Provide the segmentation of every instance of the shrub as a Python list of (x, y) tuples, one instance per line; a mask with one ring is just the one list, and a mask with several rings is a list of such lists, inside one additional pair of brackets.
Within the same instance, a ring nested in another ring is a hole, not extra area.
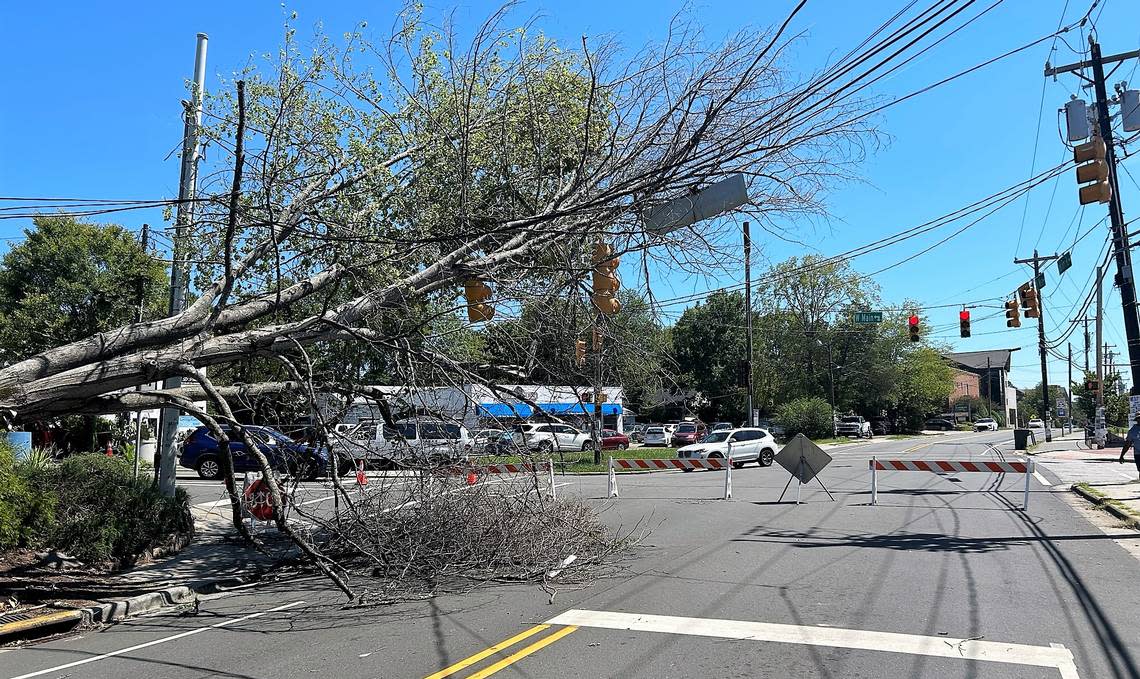
[(832, 436), (834, 432), (834, 428), (831, 407), (826, 400), (816, 397), (803, 397), (788, 402), (778, 408), (775, 421), (785, 429), (785, 435), (790, 438), (800, 433), (809, 438), (815, 439)]
[(36, 542), (42, 546), (57, 549), (88, 562), (112, 561), (119, 565), (129, 563), (146, 550), (160, 544), (170, 533), (191, 531), (193, 526), (186, 492), (180, 488), (174, 498), (163, 497), (147, 477), (133, 479), (130, 465), (121, 458), (112, 458), (99, 454), (69, 456), (59, 466), (46, 469), (34, 475), (31, 484), (39, 494), (55, 498), (54, 523), (37, 531)]

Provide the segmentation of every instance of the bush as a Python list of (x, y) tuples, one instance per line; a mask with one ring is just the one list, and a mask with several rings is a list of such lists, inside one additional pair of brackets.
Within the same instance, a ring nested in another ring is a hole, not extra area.
[(8, 549), (19, 546), (25, 541), (27, 519), (33, 503), (33, 497), (24, 478), (18, 473), (13, 451), (4, 441), (0, 446), (0, 549)]
[(27, 477), (34, 494), (53, 499), (55, 519), (49, 525), (36, 527), (34, 541), (38, 546), (54, 548), (88, 562), (114, 562), (116, 566), (128, 564), (145, 551), (160, 544), (173, 532), (191, 532), (193, 525), (186, 492), (179, 488), (174, 498), (163, 497), (147, 477), (133, 480), (131, 466), (121, 458), (110, 458), (100, 454), (68, 456), (60, 465), (41, 469)]
[(827, 401), (817, 397), (806, 397), (793, 400), (779, 407), (774, 421), (785, 429), (785, 435), (790, 438), (800, 433), (809, 438), (814, 439), (834, 436), (834, 427), (831, 407)]

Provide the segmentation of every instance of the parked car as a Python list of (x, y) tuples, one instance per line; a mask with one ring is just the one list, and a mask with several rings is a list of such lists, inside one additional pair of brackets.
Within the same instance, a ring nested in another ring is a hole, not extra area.
[(486, 454), (488, 446), (498, 439), (502, 435), (503, 430), (495, 428), (487, 428), (477, 430), (471, 435), (473, 451), (480, 454)]
[(602, 450), (608, 450), (612, 449), (621, 450), (625, 450), (629, 448), (630, 442), (630, 438), (626, 435), (613, 430), (603, 430), (602, 443)]
[(629, 430), (628, 434), (631, 441), (639, 443), (643, 441), (645, 430), (647, 429), (647, 425), (643, 424), (636, 424)]
[(681, 447), (678, 451), (678, 459), (726, 459), (731, 455), (734, 467), (739, 468), (748, 462), (755, 461), (761, 466), (771, 466), (779, 445), (769, 431), (757, 428), (739, 428), (727, 430), (718, 430), (707, 435), (698, 443)]
[(395, 422), (394, 428), (374, 420), (364, 420), (354, 429), (329, 439), (333, 449), (339, 456), (353, 460), (362, 460), (367, 464), (396, 464), (439, 462), (465, 459), (475, 452), (475, 443), (465, 427), (453, 422), (431, 418), (409, 418)]
[(1041, 419), (1037, 418), (1031, 418), (1028, 423), (1028, 428), (1033, 429), (1044, 429), (1045, 427), (1044, 423)]
[(699, 422), (684, 422), (679, 424), (677, 430), (671, 434), (670, 442), (672, 446), (678, 447), (695, 443), (704, 438), (707, 433), (705, 425)]
[(498, 448), (501, 448), (505, 438), (517, 449), (547, 454), (556, 451), (591, 451), (594, 447), (594, 442), (589, 434), (569, 425), (561, 423), (527, 423), (514, 426), (511, 432), (506, 433), (500, 439)]
[(893, 433), (895, 429), (894, 425), (890, 419), (886, 417), (877, 417), (870, 420), (872, 432), (876, 435), (887, 435)]
[(974, 421), (974, 428), (976, 432), (985, 431), (997, 431), (999, 427), (998, 423), (993, 418), (980, 418)]
[[(280, 472), (312, 479), (328, 473), (328, 453), (327, 449), (293, 443), (285, 434), (270, 428), (259, 426), (244, 426), (244, 430), (256, 444), (258, 449), (267, 459), (271, 468)], [(201, 478), (214, 480), (222, 478), (222, 469), (220, 445), (206, 426), (199, 426), (184, 439), (178, 461), (182, 467), (195, 470)], [(235, 472), (260, 471), (260, 466), (255, 455), (251, 454), (244, 441), (224, 425), (223, 429), (230, 437), (230, 447)]]
[(835, 428), (836, 436), (849, 436), (868, 439), (873, 438), (873, 433), (870, 422), (866, 421), (862, 416), (854, 415), (841, 416)]
[(667, 445), (668, 435), (665, 426), (649, 426), (646, 430), (643, 439), (643, 445), (649, 447), (663, 447)]
[(734, 428), (734, 425), (730, 422), (717, 422), (712, 424), (709, 429), (709, 433), (721, 430), (730, 430)]
[(956, 427), (955, 423), (948, 419), (942, 418), (929, 418), (924, 425), (924, 429), (929, 430), (934, 430), (947, 431), (954, 430)]

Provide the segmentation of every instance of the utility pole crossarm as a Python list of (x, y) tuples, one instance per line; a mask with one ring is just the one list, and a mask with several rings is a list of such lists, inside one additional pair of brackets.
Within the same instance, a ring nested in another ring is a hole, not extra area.
[[(1047, 65), (1044, 70), (1044, 74), (1046, 77), (1059, 75), (1064, 73), (1075, 72), (1092, 67), (1095, 63), (1091, 60), (1087, 60), (1071, 64), (1054, 67)], [(1114, 63), (1133, 58), (1140, 58), (1140, 49), (1103, 57), (1099, 60), (1102, 64), (1107, 63)]]

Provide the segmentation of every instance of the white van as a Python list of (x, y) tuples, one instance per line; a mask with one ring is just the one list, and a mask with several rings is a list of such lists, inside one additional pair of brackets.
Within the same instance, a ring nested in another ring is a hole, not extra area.
[(473, 453), (474, 443), (467, 428), (457, 423), (431, 418), (409, 418), (395, 422), (395, 428), (389, 427), (382, 422), (371, 420), (362, 422), (352, 430), (337, 435), (332, 444), (335, 451), (354, 460), (364, 460), (369, 463), (390, 462), (404, 463), (422, 461), (447, 461), (466, 460)]

